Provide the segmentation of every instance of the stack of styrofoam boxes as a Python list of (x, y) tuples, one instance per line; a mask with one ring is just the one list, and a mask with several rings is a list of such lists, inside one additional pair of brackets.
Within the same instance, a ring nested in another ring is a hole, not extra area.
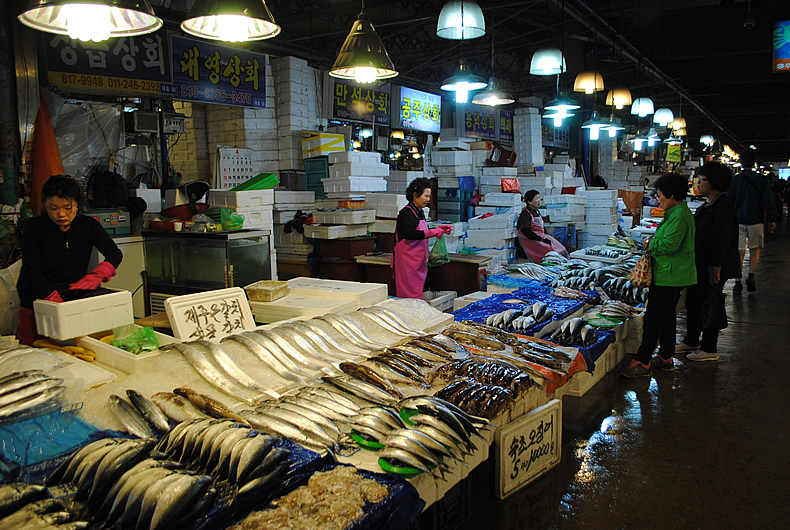
[(539, 109), (534, 107), (515, 108), (514, 125), (514, 149), (517, 155), (516, 166), (529, 165), (538, 166), (542, 166), (544, 162), (543, 152), (541, 122), (541, 118)]
[(645, 176), (647, 173), (648, 168), (644, 166), (636, 166), (630, 165), (627, 170), (627, 176), (626, 178), (628, 185), (627, 189), (632, 190), (643, 189), (645, 184)]
[(396, 193), (405, 195), (406, 190), (409, 184), (412, 180), (425, 177), (425, 173), (421, 170), (419, 171), (390, 171), (389, 175), (385, 178), (387, 182), (387, 193)]
[(517, 217), (510, 213), (489, 216), (484, 218), (478, 217), (470, 219), (464, 243), (465, 247), (479, 255), (494, 256), (505, 262), (513, 261), (516, 257), (517, 231), (515, 226)]
[(567, 164), (555, 164), (545, 164), (541, 168), (537, 168), (537, 175), (545, 177), (546, 181), (546, 184), (551, 184), (552, 191), (548, 191), (543, 196), (560, 193), (566, 179), (570, 180), (573, 176), (571, 167)]
[(316, 93), (316, 71), (303, 59), (292, 57), (279, 57), (271, 60), (274, 88), (276, 99), (274, 106), (276, 113), (276, 132), (279, 148), (278, 157), (280, 170), (300, 170), (304, 169), (301, 141), (303, 136), (300, 131), (317, 129), (320, 123)]
[(479, 192), (484, 195), (493, 192), (502, 192), (502, 178), (509, 178), (513, 179), (517, 178), (518, 170), (516, 167), (484, 167), (481, 171), (480, 183), (479, 188)]
[(537, 167), (531, 164), (525, 164), (527, 165), (517, 166), (520, 189), (522, 196), (527, 192), (531, 190), (536, 190), (542, 196), (550, 194), (553, 187), (553, 181), (551, 176), (547, 177), (543, 171), (538, 172)]
[(445, 221), (466, 221), (468, 217), (468, 202), (474, 194), (475, 186), (473, 172), (473, 164), (474, 156), (467, 143), (460, 141), (444, 141), (436, 144), (437, 148), (431, 154), (431, 163), (435, 170), (438, 182), (437, 202), (438, 218)]
[(276, 189), (274, 193), (274, 242), (278, 259), (306, 263), (307, 258), (314, 246), (306, 239), (303, 233), (298, 233), (294, 228), (287, 235), (285, 231), (285, 224), (293, 220), (298, 212), (309, 213), (314, 212), (315, 200), (315, 193), (311, 191), (293, 191)]
[(252, 229), (273, 231), (273, 213), (274, 193), (272, 189), (260, 190), (236, 191), (209, 190), (209, 206), (231, 209), (236, 213), (244, 216), (244, 229)]
[(559, 195), (548, 195), (543, 197), (543, 201), (546, 207), (545, 214), (549, 217), (550, 225), (566, 226), (570, 224), (575, 225), (577, 231), (585, 229), (585, 209), (586, 197), (582, 195), (570, 194), (561, 194)]
[(598, 142), (599, 146), (598, 152), (599, 154), (599, 168), (597, 173), (607, 182), (607, 186), (612, 189), (617, 189), (612, 183), (614, 175), (614, 170), (618, 155), (617, 138), (611, 138), (607, 135), (602, 135)]
[[(203, 176), (211, 174), (209, 163), (209, 156), (206, 115), (206, 104), (189, 102), (174, 101), (174, 110), (185, 116), (185, 129), (180, 138), (172, 147), (169, 153), (171, 165), (181, 174), (182, 182), (198, 180)], [(152, 207), (149, 203), (149, 212)]]
[(328, 160), (329, 164), (329, 178), (321, 179), (328, 198), (338, 200), (357, 200), (364, 199), (366, 192), (385, 192), (387, 188), (386, 178), (389, 174), (389, 165), (381, 162), (381, 155), (376, 152), (345, 151), (330, 154)]
[[(442, 221), (436, 221), (434, 222), (428, 222), (429, 228), (434, 228), (440, 225), (452, 225), (452, 230), (450, 233), (443, 236), (447, 249), (449, 253), (460, 253), (464, 247), (464, 241), (468, 232), (468, 222), (459, 222), (449, 223)], [(436, 238), (429, 238), (429, 248), (431, 248), (436, 241)]]
[(376, 218), (381, 219), (397, 219), (400, 210), (408, 204), (405, 194), (389, 193), (380, 193), (374, 192), (365, 194), (365, 205), (366, 209), (374, 209), (376, 213)]
[(608, 189), (606, 190), (587, 190), (581, 195), (587, 199), (585, 207), (585, 229), (577, 235), (580, 247), (587, 247), (606, 244), (609, 236), (615, 231), (619, 216), (617, 209), (617, 189)]

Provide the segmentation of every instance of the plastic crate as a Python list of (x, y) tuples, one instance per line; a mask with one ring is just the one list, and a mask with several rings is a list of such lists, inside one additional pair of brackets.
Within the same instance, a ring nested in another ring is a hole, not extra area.
[(262, 280), (244, 287), (248, 300), (253, 301), (259, 301), (268, 302), (279, 299), (287, 295), (289, 291), (288, 281)]
[(269, 189), (263, 190), (236, 191), (214, 190), (209, 190), (209, 195), (208, 200), (211, 206), (222, 207), (234, 209), (249, 207), (270, 207), (274, 202), (274, 190)]
[[(149, 370), (151, 364), (156, 362), (160, 354), (159, 350), (137, 354), (132, 353), (103, 342), (94, 336), (77, 337), (76, 345), (95, 352), (97, 362), (115, 370), (130, 374), (140, 373)], [(161, 346), (179, 341), (176, 338), (157, 332), (153, 332)]]
[(69, 339), (115, 328), (123, 325), (132, 324), (134, 320), (131, 293), (126, 290), (119, 290), (115, 292), (74, 301), (58, 303), (44, 300), (34, 300), (34, 306), (35, 318), (38, 332), (44, 336), (62, 340)]

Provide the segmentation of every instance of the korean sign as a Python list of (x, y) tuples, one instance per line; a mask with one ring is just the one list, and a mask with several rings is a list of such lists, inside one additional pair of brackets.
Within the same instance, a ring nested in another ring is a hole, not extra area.
[(790, 71), (790, 21), (778, 21), (774, 23), (773, 48), (773, 72), (785, 72)]
[(497, 455), (499, 479), (498, 495), (500, 499), (533, 480), (558, 463), (561, 457), (562, 408), (560, 400), (555, 399), (547, 404), (534, 410), (512, 422), (500, 430)]
[(125, 93), (134, 93), (158, 95), (171, 79), (170, 56), (167, 49), (167, 32), (163, 29), (146, 36), (113, 38), (102, 42), (84, 42), (61, 35), (49, 35), (45, 36), (48, 80), (52, 85), (89, 92), (108, 92), (121, 91)]
[(541, 124), (542, 140), (542, 145), (560, 148), (570, 148), (570, 134), (569, 127), (566, 123), (556, 128), (550, 120), (543, 119)]
[(405, 87), (400, 87), (400, 94), (399, 110), (400, 120), (399, 127), (404, 128), (436, 133), (440, 132), (441, 118), (441, 96), (434, 94)]
[(245, 330), (252, 329), (255, 325), (247, 298), (242, 288), (234, 287), (206, 292), (173, 297), (166, 299), (164, 304), (169, 320), (173, 327), (174, 335), (181, 340), (193, 340), (202, 339), (212, 341), (218, 341), (227, 335)]
[(514, 141), (513, 117), (514, 115), (512, 111), (500, 109), (499, 112), (498, 128), (497, 133), (497, 138), (502, 141)]
[(174, 99), (250, 107), (264, 108), (266, 106), (265, 75), (266, 55), (220, 45), (212, 42), (173, 35), (171, 41), (173, 68), (173, 83), (169, 88), (169, 93)]
[(332, 78), (332, 116), (337, 119), (347, 121), (358, 121), (372, 123), (377, 125), (390, 126), (390, 116), (389, 112), (391, 93), (391, 85), (387, 84), (376, 88), (358, 86), (348, 82)]
[(462, 136), (475, 138), (490, 139), (495, 139), (497, 130), (497, 111), (490, 107), (471, 104), (457, 105), (458, 110), (462, 113), (459, 119), (459, 131)]

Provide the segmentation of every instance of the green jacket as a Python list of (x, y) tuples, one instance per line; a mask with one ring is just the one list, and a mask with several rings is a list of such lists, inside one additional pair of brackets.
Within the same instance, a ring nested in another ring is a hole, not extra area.
[(683, 202), (665, 212), (663, 221), (659, 224), (654, 237), (649, 244), (652, 260), (654, 285), (681, 287), (696, 284), (697, 279), (694, 250), (695, 246), (695, 225), (693, 217), (686, 203)]

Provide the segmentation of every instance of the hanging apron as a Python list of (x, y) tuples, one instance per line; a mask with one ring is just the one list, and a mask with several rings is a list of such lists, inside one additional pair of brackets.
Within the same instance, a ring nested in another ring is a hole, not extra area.
[(542, 262), (543, 258), (548, 252), (553, 250), (567, 257), (568, 253), (564, 246), (558, 241), (545, 233), (543, 218), (539, 215), (533, 215), (531, 223), (531, 229), (538, 237), (550, 239), (550, 243), (544, 243), (538, 240), (532, 240), (528, 238), (520, 231), (518, 233), (519, 241), (522, 247), (533, 262), (538, 263)]
[[(395, 236), (396, 244), (394, 248), (391, 262), (394, 272), (397, 297), (422, 299), (424, 287), (428, 269), (427, 261), (429, 242), (427, 237), (421, 240), (400, 239), (396, 230)], [(417, 229), (426, 232), (429, 228), (425, 219), (420, 219)], [(417, 216), (413, 206), (406, 206)]]

